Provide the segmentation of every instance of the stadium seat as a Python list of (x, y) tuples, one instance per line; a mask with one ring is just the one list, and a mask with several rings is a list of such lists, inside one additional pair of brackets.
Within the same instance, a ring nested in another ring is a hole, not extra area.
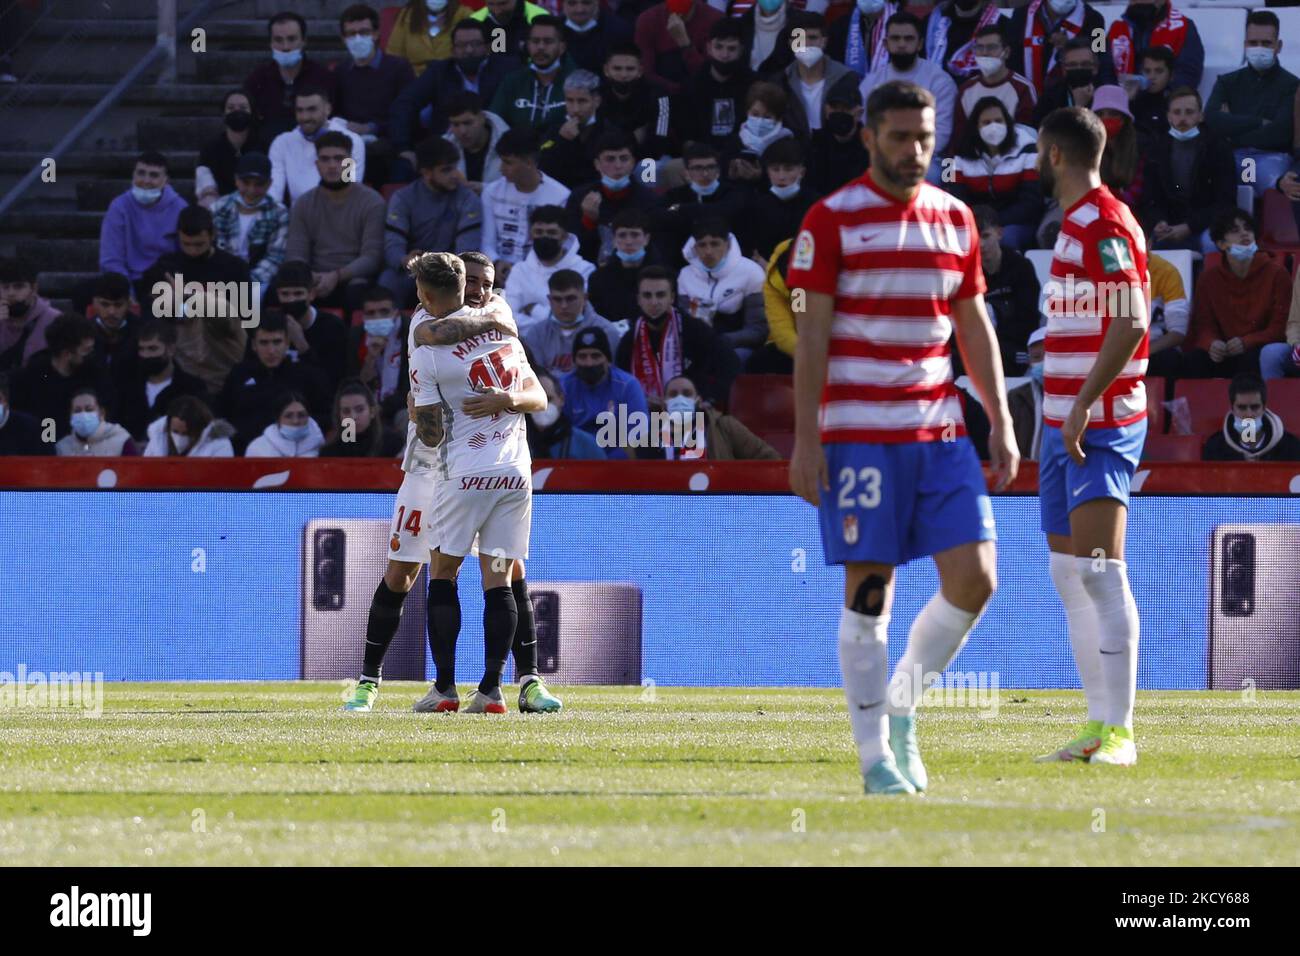
[(1300, 232), (1297, 228), (1292, 202), (1278, 190), (1270, 189), (1263, 198), (1260, 218), (1259, 241), (1264, 248), (1289, 247), (1300, 245)]
[(381, 50), (386, 49), (389, 38), (402, 8), (401, 6), (391, 6), (380, 9), (380, 22), (378, 44)]
[(1046, 283), (1050, 277), (1050, 268), (1054, 253), (1052, 249), (1033, 249), (1025, 251), (1025, 255), (1033, 266), (1040, 285)]
[(1300, 378), (1290, 378), (1286, 379), (1275, 379), (1267, 381), (1267, 407), (1281, 418), (1288, 432), (1300, 436)]
[(1204, 100), (1208, 101), (1218, 76), (1241, 68), (1244, 64), (1244, 47), (1246, 11), (1241, 7), (1198, 6), (1184, 11), (1195, 23), (1205, 49), (1204, 69), (1199, 89)]
[(1175, 385), (1175, 401), (1184, 397), (1188, 403), (1191, 420), (1190, 426), (1193, 434), (1203, 438), (1219, 429), (1229, 408), (1228, 395), (1229, 379), (1186, 379), (1177, 381)]
[(729, 412), (758, 434), (763, 434), (794, 430), (794, 400), (792, 375), (750, 374), (738, 376), (733, 384), (730, 395)]
[(389, 201), (393, 194), (408, 184), (404, 183), (387, 183), (382, 186), (381, 190), (381, 194), (385, 202)]
[(1283, 40), (1283, 47), (1278, 58), (1281, 66), (1293, 74), (1300, 75), (1300, 25), (1300, 8), (1290, 7), (1286, 8), (1271, 8), (1271, 12), (1278, 16), (1280, 27), (1279, 35)]
[(1163, 402), (1166, 391), (1166, 379), (1159, 376), (1152, 376), (1145, 379), (1145, 385), (1147, 396), (1148, 434), (1163, 434), (1166, 427), (1166, 416)]
[(1200, 461), (1204, 437), (1197, 435), (1184, 436), (1180, 435), (1162, 435), (1149, 433), (1143, 451), (1142, 460), (1157, 462)]
[(795, 437), (793, 431), (768, 431), (758, 435), (776, 450), (782, 458), (788, 460), (791, 456)]

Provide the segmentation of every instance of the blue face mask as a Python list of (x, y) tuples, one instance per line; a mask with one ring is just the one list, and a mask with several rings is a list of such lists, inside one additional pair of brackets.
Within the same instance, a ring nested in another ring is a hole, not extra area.
[(360, 61), (368, 59), (374, 51), (375, 47), (374, 37), (366, 35), (356, 35), (346, 38), (345, 44), (349, 52), (356, 60)]
[(100, 424), (100, 419), (97, 412), (86, 412), (74, 413), (71, 417), (71, 428), (80, 438), (87, 439), (94, 435)]
[(716, 180), (707, 186), (701, 186), (693, 181), (690, 182), (691, 189), (699, 196), (709, 196), (716, 192), (720, 184), (720, 180)]
[(577, 33), (584, 33), (596, 28), (598, 25), (598, 19), (594, 18), (585, 24), (576, 24), (570, 19), (565, 19), (565, 26), (569, 29)]
[(1037, 362), (1029, 364), (1028, 374), (1031, 379), (1041, 387), (1044, 380), (1044, 362)]
[(272, 50), (272, 56), (275, 63), (283, 68), (292, 68), (300, 64), (303, 54), (301, 49), (296, 50), (286, 51)]
[(621, 262), (631, 264), (640, 262), (645, 258), (646, 252), (644, 248), (634, 253), (628, 253), (618, 249), (615, 250), (616, 256)]
[(561, 61), (558, 58), (549, 65), (545, 67), (540, 66), (530, 60), (528, 66), (534, 72), (540, 74), (548, 74), (558, 69)]
[(281, 437), (290, 442), (298, 442), (306, 438), (310, 431), (310, 426), (307, 424), (299, 426), (292, 426), (279, 425), (278, 428)]
[(1240, 261), (1248, 261), (1252, 259), (1258, 251), (1258, 247), (1257, 243), (1253, 242), (1248, 245), (1230, 245), (1228, 251), (1229, 256)]
[(763, 138), (772, 134), (778, 127), (778, 121), (769, 117), (758, 117), (750, 116), (745, 120), (744, 125), (745, 129), (752, 135), (758, 138)]
[(367, 335), (383, 337), (387, 338), (391, 333), (396, 324), (396, 318), (388, 318), (368, 319), (364, 320), (364, 327)]
[(146, 205), (151, 204), (159, 200), (162, 194), (162, 188), (150, 189), (132, 186), (132, 196), (136, 201)]
[(707, 266), (701, 260), (701, 264), (710, 276), (714, 275), (724, 269), (727, 263), (730, 254), (724, 254), (723, 258), (715, 265), (711, 267)]
[(794, 182), (786, 186), (778, 186), (774, 185), (770, 187), (770, 191), (780, 199), (785, 200), (791, 199), (799, 193), (800, 189), (800, 180)]
[(1171, 127), (1169, 131), (1172, 138), (1178, 141), (1188, 141), (1196, 138), (1199, 134), (1199, 127), (1193, 127), (1185, 131), (1178, 130)]
[(628, 187), (630, 183), (630, 176), (625, 176), (615, 179), (602, 175), (601, 180), (602, 186), (611, 191), (620, 191)]
[(784, 0), (758, 0), (758, 4), (763, 14), (771, 15), (779, 9)]

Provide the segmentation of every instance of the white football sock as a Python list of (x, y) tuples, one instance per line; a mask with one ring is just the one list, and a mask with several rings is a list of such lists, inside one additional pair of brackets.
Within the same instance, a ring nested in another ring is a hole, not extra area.
[(853, 735), (858, 748), (861, 766), (864, 773), (887, 754), (887, 725), (885, 707), (888, 673), (887, 632), (890, 615), (870, 616), (843, 607), (839, 628), (839, 658)]
[(887, 712), (891, 715), (912, 715), (924, 692), (956, 657), (981, 614), (960, 609), (936, 592), (913, 622), (904, 654), (898, 663), (889, 686)]
[(1091, 597), (1084, 588), (1077, 561), (1076, 556), (1050, 551), (1050, 573), (1066, 614), (1070, 644), (1084, 691), (1089, 721), (1105, 721), (1106, 687), (1101, 669), (1099, 624)]
[(1076, 558), (1076, 565), (1084, 588), (1090, 597), (1098, 620), (1100, 669), (1105, 690), (1104, 720), (1106, 724), (1132, 728), (1136, 689), (1139, 616), (1127, 579), (1126, 562), (1110, 559), (1102, 562), (1089, 558)]

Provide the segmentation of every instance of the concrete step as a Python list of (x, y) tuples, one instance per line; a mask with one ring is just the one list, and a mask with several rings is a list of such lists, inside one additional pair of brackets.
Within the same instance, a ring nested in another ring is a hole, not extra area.
[[(147, 20), (156, 23), (157, 11), (157, 0), (59, 0), (52, 17), (62, 20)], [(258, 0), (237, 0), (237, 2), (223, 3), (215, 7), (210, 15), (209, 19), (232, 18), (253, 18), (272, 15), (260, 13)], [(177, 0), (178, 22), (199, 5), (195, 0)], [(307, 5), (297, 1), (293, 6), (294, 10)]]
[[(37, 268), (41, 270), (38, 275), (38, 283), (41, 295), (47, 298), (70, 299), (78, 285), (93, 279), (99, 274), (97, 261), (90, 271), (63, 271), (55, 270), (52, 264), (36, 261)], [(52, 271), (44, 271), (48, 266)]]
[[(76, 193), (79, 210), (88, 212), (105, 211), (113, 200), (131, 188), (131, 181), (127, 179), (118, 180), (107, 179), (103, 180), (84, 180), (76, 182)], [(185, 199), (192, 202), (194, 194), (194, 179), (169, 178), (169, 185)]]
[[(99, 150), (87, 148), (66, 153), (57, 163), (56, 172), (77, 174), (96, 173), (117, 178), (130, 177), (140, 150)], [(42, 162), (46, 154), (36, 151), (0, 152), (0, 174), (24, 174)], [(193, 169), (198, 163), (198, 152), (194, 150), (187, 151), (169, 150), (166, 155), (175, 170)]]
[[(80, 34), (85, 39), (137, 39), (145, 37), (151, 44), (156, 33), (157, 21), (155, 16), (140, 18), (115, 17), (82, 22)], [(226, 19), (224, 7), (220, 12), (224, 19), (202, 23), (210, 49), (213, 40), (254, 40), (269, 49), (267, 18)], [(30, 35), (34, 38), (57, 39), (68, 33), (68, 22), (63, 19), (49, 17), (34, 25)], [(338, 23), (336, 18), (308, 19), (308, 41), (318, 40), (328, 37), (338, 37)]]
[(26, 239), (13, 242), (18, 255), (42, 269), (47, 267), (88, 272), (96, 272), (98, 267), (99, 243), (97, 239)]
[(0, 234), (24, 236), (35, 238), (98, 239), (104, 215), (102, 211), (61, 211), (49, 210), (38, 212), (13, 212), (0, 216)]
[(158, 150), (169, 154), (173, 151), (196, 151), (221, 131), (222, 122), (219, 116), (205, 117), (162, 117), (143, 119), (137, 123), (137, 142), (141, 150)]
[[(232, 88), (229, 83), (211, 84), (185, 82), (167, 85), (148, 83), (137, 84), (123, 94), (115, 106), (156, 106), (161, 108), (194, 107), (214, 114), (218, 111), (223, 95)], [(0, 108), (15, 108), (27, 106), (53, 106), (95, 104), (115, 85), (109, 82), (51, 83), (21, 84), (6, 96), (0, 96)]]

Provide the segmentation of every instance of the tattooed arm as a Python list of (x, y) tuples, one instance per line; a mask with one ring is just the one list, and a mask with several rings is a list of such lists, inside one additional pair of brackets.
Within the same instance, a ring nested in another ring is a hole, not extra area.
[(415, 414), (414, 419), (417, 431), (417, 436), (422, 443), (431, 448), (435, 448), (441, 445), (444, 435), (444, 431), (441, 407), (437, 405), (415, 406)]
[(424, 322), (416, 328), (415, 340), (418, 345), (431, 346), (453, 345), (470, 337), (492, 331), (513, 336), (518, 336), (518, 330), (509, 307), (499, 296), (493, 295), (484, 309), (470, 309), (465, 315)]

